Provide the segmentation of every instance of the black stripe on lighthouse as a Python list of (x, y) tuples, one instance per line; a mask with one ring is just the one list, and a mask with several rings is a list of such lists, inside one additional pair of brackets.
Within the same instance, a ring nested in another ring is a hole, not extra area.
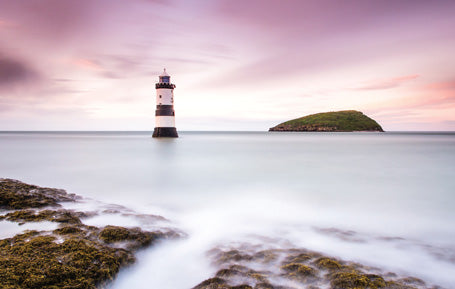
[(155, 127), (153, 134), (153, 137), (178, 137), (178, 135), (177, 131), (175, 127)]
[(175, 116), (175, 112), (173, 106), (174, 105), (157, 105), (156, 112), (155, 111), (155, 116)]

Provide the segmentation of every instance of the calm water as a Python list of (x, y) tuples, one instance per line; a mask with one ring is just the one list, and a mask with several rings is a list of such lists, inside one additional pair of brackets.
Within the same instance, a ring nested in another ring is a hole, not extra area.
[[(137, 264), (122, 272), (111, 288), (190, 288), (214, 273), (204, 253), (214, 246), (239, 241), (262, 242), (259, 236), (275, 238), (276, 246), (282, 246), (284, 240), (293, 246), (305, 247), (350, 260), (358, 261), (400, 273), (413, 275), (449, 288), (455, 287), (455, 133), (343, 133), (181, 132), (178, 139), (151, 139), (151, 132), (29, 133), (0, 133), (0, 177), (12, 178), (39, 185), (54, 187), (107, 203), (121, 204), (140, 212), (163, 215), (172, 221), (172, 225), (188, 233), (188, 239), (172, 242), (141, 252)], [(126, 220), (88, 220), (94, 224), (110, 223), (137, 225)], [(335, 230), (351, 231), (351, 239), (340, 239)]]

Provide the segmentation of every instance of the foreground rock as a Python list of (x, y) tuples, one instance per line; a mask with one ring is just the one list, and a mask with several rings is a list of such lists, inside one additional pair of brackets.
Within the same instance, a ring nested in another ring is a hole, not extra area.
[(441, 288), (436, 286), (428, 287), (423, 280), (411, 277), (400, 277), (396, 274), (388, 272), (383, 272), (379, 269), (326, 256), (319, 253), (303, 249), (272, 249), (260, 250), (256, 245), (244, 244), (239, 247), (224, 249), (214, 249), (209, 252), (215, 266), (220, 268), (213, 277), (202, 282), (192, 289), (294, 289), (301, 288), (316, 289), (320, 288), (341, 289), (376, 289), (380, 288), (397, 289), (414, 289)]
[(26, 184), (16, 180), (0, 178), (0, 209), (5, 209), (10, 210), (14, 209), (37, 208), (48, 206), (60, 207), (60, 202), (75, 202), (78, 198), (75, 194), (67, 194), (66, 191), (59, 189), (38, 187), (38, 186)]
[(361, 112), (352, 110), (342, 111), (321, 113), (310, 115), (300, 118), (288, 121), (287, 121), (269, 129), (269, 131), (280, 131), (297, 132), (301, 131), (322, 132), (341, 132), (364, 131), (372, 131), (383, 132), (382, 128), (378, 123)]
[(60, 227), (53, 231), (28, 231), (10, 238), (0, 240), (0, 287), (7, 289), (47, 288), (51, 289), (62, 288), (87, 289), (100, 287), (114, 278), (121, 268), (134, 262), (135, 258), (134, 254), (137, 250), (154, 244), (160, 240), (179, 237), (179, 234), (171, 230), (165, 232), (157, 231), (152, 232), (144, 231), (139, 228), (127, 228), (115, 226), (97, 227), (84, 225), (81, 219), (92, 215), (82, 212), (62, 209), (60, 202), (75, 202), (78, 198), (74, 195), (69, 195), (63, 190), (43, 188), (8, 179), (0, 179), (0, 209), (19, 209), (0, 216), (0, 220), (7, 220), (22, 224), (28, 222), (50, 221), (59, 223)]

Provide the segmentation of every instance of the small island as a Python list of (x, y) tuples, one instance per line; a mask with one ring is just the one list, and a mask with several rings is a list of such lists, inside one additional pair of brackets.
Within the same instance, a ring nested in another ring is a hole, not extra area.
[(315, 132), (342, 132), (365, 131), (383, 132), (382, 127), (374, 120), (363, 114), (362, 112), (353, 110), (347, 110), (345, 111), (341, 111), (320, 113), (309, 115), (299, 118), (287, 121), (269, 129), (269, 131), (300, 132), (304, 131)]

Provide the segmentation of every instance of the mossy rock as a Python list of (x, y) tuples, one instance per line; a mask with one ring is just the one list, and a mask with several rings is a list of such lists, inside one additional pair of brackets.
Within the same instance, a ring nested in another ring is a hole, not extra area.
[(40, 208), (47, 206), (60, 206), (59, 202), (71, 202), (77, 199), (76, 195), (68, 194), (63, 190), (51, 188), (45, 188), (27, 184), (16, 180), (8, 179), (0, 179), (0, 209), (14, 210), (17, 209)]
[(301, 282), (307, 282), (316, 279), (317, 275), (317, 271), (313, 268), (309, 266), (298, 263), (291, 263), (280, 267), (281, 270), (285, 272), (284, 276), (288, 277), (287, 278), (295, 280)]
[[(208, 254), (214, 258), (215, 264), (229, 265), (229, 267), (217, 271), (215, 279), (207, 279), (204, 287), (198, 287), (203, 288), (231, 289), (232, 285), (241, 282), (248, 286), (252, 286), (256, 289), (296, 289), (287, 286), (296, 286), (297, 288), (318, 289), (322, 288), (341, 289), (419, 289), (430, 288), (421, 280), (413, 277), (398, 279), (398, 275), (387, 273), (383, 276), (375, 274), (379, 269), (326, 256), (320, 253), (298, 248), (284, 249), (254, 250), (260, 246), (248, 246), (248, 244), (243, 244), (235, 249), (225, 250), (214, 248)], [(261, 260), (268, 255), (275, 255), (277, 262), (269, 263), (265, 267)], [(256, 271), (257, 268), (270, 268), (269, 271)], [(278, 271), (271, 268), (281, 264)], [(385, 277), (394, 279), (386, 281)]]
[(412, 286), (395, 281), (387, 281), (386, 284), (386, 288), (389, 289), (417, 289), (417, 287)]
[(64, 227), (53, 230), (55, 231), (52, 232), (58, 235), (66, 235), (75, 234), (80, 235), (83, 231), (80, 227), (76, 226), (66, 226)]
[(99, 234), (99, 238), (104, 242), (108, 244), (119, 242), (130, 242), (128, 248), (135, 249), (151, 245), (155, 241), (160, 239), (166, 237), (166, 234), (159, 232), (149, 232), (143, 231), (139, 228), (127, 228), (115, 226), (105, 226)]
[(277, 260), (278, 256), (275, 251), (276, 250), (263, 250), (256, 253), (252, 256), (252, 260), (257, 261), (255, 262), (270, 263), (274, 261)]
[(301, 253), (296, 255), (291, 255), (287, 257), (284, 263), (286, 264), (291, 263), (305, 263), (312, 259), (314, 257), (309, 255), (311, 254), (305, 253)]
[(45, 210), (39, 211), (27, 209), (28, 210), (20, 210), (8, 213), (4, 217), (5, 221), (6, 220), (22, 223), (29, 222), (36, 222), (47, 221), (63, 223), (74, 224), (80, 224), (82, 223), (79, 216), (85, 216), (85, 214), (80, 212), (75, 212), (68, 210)]
[(426, 283), (422, 280), (418, 278), (414, 277), (407, 277), (399, 279), (400, 282), (406, 284), (413, 285), (417, 285), (424, 286), (425, 284)]
[(217, 277), (224, 278), (228, 278), (238, 276), (242, 276), (242, 277), (246, 276), (246, 272), (239, 271), (234, 269), (230, 269), (231, 268), (227, 269), (222, 269), (218, 271), (217, 272), (215, 275)]
[(250, 279), (254, 282), (268, 282), (267, 276), (265, 273), (256, 271), (245, 267), (236, 265), (233, 265), (228, 268), (222, 269), (218, 271), (217, 272), (215, 276), (223, 279), (236, 278)]
[(236, 250), (232, 250), (224, 252), (225, 251), (223, 251), (218, 254), (217, 258), (216, 258), (218, 263), (221, 264), (236, 261), (234, 262), (243, 261), (251, 261), (254, 259), (252, 255), (241, 253), (240, 251)]
[(268, 282), (268, 275), (263, 273), (257, 272), (252, 270), (247, 273), (247, 275), (248, 277), (253, 279), (257, 282), (261, 282), (264, 283)]
[(341, 269), (341, 264), (337, 261), (333, 259), (326, 257), (321, 257), (315, 261), (315, 265), (319, 268), (321, 269), (325, 269), (330, 271), (337, 270)]
[(206, 280), (197, 285), (198, 286), (193, 287), (193, 289), (229, 289), (229, 287), (224, 279), (218, 277), (214, 277)]
[(45, 288), (72, 288), (93, 289), (107, 280), (112, 280), (121, 266), (134, 262), (134, 257), (131, 252), (121, 249), (104, 246), (97, 242), (75, 238), (70, 238), (60, 243), (56, 242), (56, 238), (51, 235), (42, 235), (38, 232), (32, 231), (24, 234), (18, 235), (13, 238), (5, 239), (0, 242), (0, 274), (3, 286), (8, 286), (26, 289)]
[(364, 274), (354, 271), (352, 272), (341, 272), (335, 273), (331, 275), (331, 287), (334, 289), (360, 289), (367, 288), (376, 289), (385, 287), (386, 283), (382, 277), (377, 275), (371, 274)]
[(253, 288), (256, 289), (275, 289), (275, 287), (269, 283), (268, 283), (262, 282), (264, 283), (260, 283), (256, 284), (257, 285)]
[[(133, 263), (135, 259), (133, 252), (138, 249), (152, 244), (157, 240), (163, 238), (174, 238), (182, 235), (172, 230), (165, 233), (143, 231), (139, 228), (126, 228), (114, 226), (107, 226), (101, 229), (96, 227), (82, 224), (81, 219), (93, 214), (57, 208), (47, 209), (41, 209), (47, 206), (60, 207), (59, 202), (73, 201), (78, 200), (76, 196), (67, 194), (62, 190), (43, 188), (8, 179), (0, 179), (0, 209), (17, 210), (8, 213), (0, 218), (21, 223), (31, 222), (50, 221), (60, 223), (60, 227), (51, 232), (28, 231), (10, 238), (0, 240), (0, 288), (41, 289), (93, 289), (98, 288), (113, 279), (121, 267)], [(116, 242), (126, 242), (126, 249), (117, 247)]]

